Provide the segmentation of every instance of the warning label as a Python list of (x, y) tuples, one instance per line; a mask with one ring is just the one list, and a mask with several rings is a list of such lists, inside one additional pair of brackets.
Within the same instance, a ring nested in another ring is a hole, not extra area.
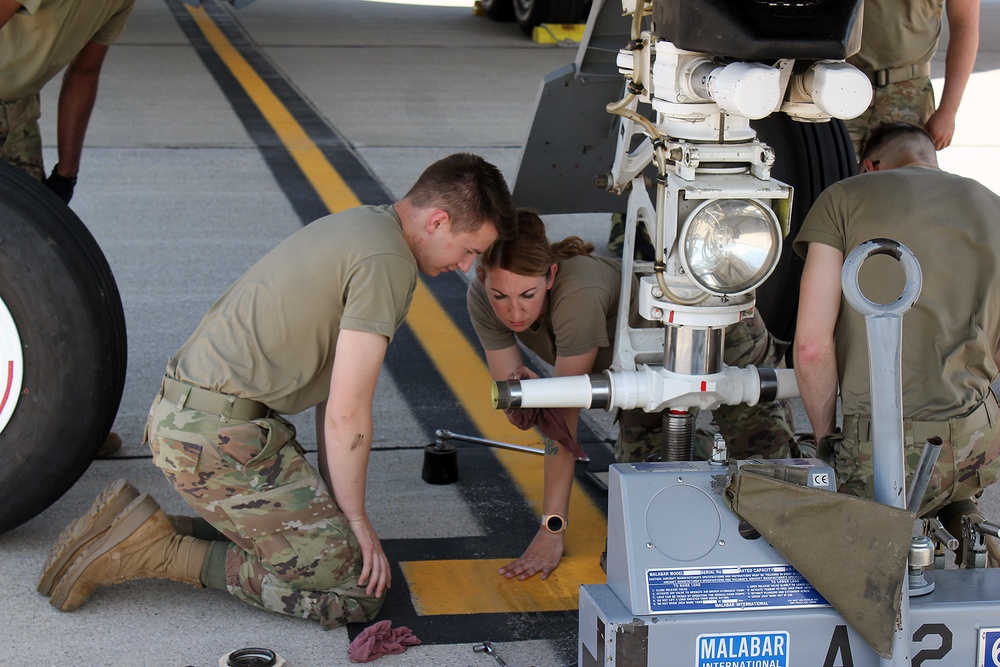
[(650, 613), (669, 613), (753, 609), (767, 608), (772, 609), (824, 606), (829, 603), (789, 564), (646, 570)]

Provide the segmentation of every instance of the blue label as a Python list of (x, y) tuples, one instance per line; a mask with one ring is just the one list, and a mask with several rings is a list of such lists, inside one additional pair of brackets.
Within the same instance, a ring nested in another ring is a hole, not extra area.
[(789, 636), (788, 632), (771, 632), (769, 633), (715, 634), (700, 635), (697, 639), (697, 667), (787, 667)]
[(985, 629), (981, 630), (980, 649), (980, 660), (978, 664), (982, 667), (1000, 667), (1000, 629)]
[(666, 613), (810, 607), (828, 605), (827, 601), (790, 565), (754, 565), (717, 567), (647, 570), (647, 591), (651, 613)]

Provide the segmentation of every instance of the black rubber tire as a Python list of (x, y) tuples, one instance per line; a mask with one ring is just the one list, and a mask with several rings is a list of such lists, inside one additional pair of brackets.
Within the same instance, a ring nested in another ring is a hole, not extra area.
[(512, 0), (514, 17), (525, 34), (531, 36), (535, 27), (543, 23), (556, 24), (577, 24), (586, 21), (586, 9), (588, 5), (587, 0)]
[[(4, 221), (0, 238), (0, 299), (9, 311), (21, 343), (23, 382), (11, 391), (17, 394), (18, 402), (0, 435), (0, 533), (6, 532), (42, 512), (66, 492), (85, 471), (111, 430), (123, 392), (127, 360), (125, 320), (120, 297), (112, 272), (100, 248), (79, 218), (46, 187), (5, 163), (0, 163), (0, 220)], [(15, 352), (10, 347), (0, 350), (5, 365)]]
[(479, 0), (480, 6), (487, 17), (493, 20), (503, 22), (511, 22), (515, 19), (513, 0)]
[[(792, 186), (794, 191), (789, 233), (785, 240), (778, 265), (770, 277), (757, 291), (757, 308), (771, 333), (782, 340), (793, 341), (799, 293), (799, 284), (804, 263), (793, 251), (792, 244), (810, 207), (825, 188), (842, 179), (857, 174), (857, 163), (850, 137), (842, 121), (834, 120), (824, 123), (803, 123), (795, 121), (785, 114), (774, 114), (752, 124), (760, 140), (775, 149), (776, 162), (772, 172), (773, 177)], [(791, 366), (792, 360), (790, 354), (787, 360)]]

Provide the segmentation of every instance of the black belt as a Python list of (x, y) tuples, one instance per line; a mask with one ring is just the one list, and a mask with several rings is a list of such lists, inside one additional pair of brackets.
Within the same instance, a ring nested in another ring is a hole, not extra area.
[(270, 410), (265, 404), (253, 400), (209, 390), (173, 379), (165, 375), (162, 386), (162, 397), (177, 406), (178, 410), (187, 408), (219, 416), (224, 423), (232, 420), (249, 421), (267, 416)]

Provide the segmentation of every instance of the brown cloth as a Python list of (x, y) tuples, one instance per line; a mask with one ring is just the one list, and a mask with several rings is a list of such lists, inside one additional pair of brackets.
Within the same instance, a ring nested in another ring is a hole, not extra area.
[(731, 478), (724, 495), (732, 511), (752, 525), (841, 615), (869, 644), (879, 656), (890, 658), (900, 608), (902, 588), (915, 514), (865, 499), (823, 489), (806, 487), (808, 469), (796, 466), (745, 464)]
[(376, 623), (363, 630), (351, 643), (348, 649), (348, 657), (353, 662), (360, 663), (369, 662), (385, 655), (399, 654), (404, 652), (407, 647), (421, 644), (420, 640), (414, 635), (410, 629), (404, 626), (392, 629), (390, 620), (384, 620)]
[(544, 436), (556, 441), (571, 453), (579, 460), (589, 460), (582, 447), (577, 440), (573, 438), (563, 417), (551, 408), (512, 408), (505, 411), (515, 426), (522, 430), (527, 430), (536, 426)]

